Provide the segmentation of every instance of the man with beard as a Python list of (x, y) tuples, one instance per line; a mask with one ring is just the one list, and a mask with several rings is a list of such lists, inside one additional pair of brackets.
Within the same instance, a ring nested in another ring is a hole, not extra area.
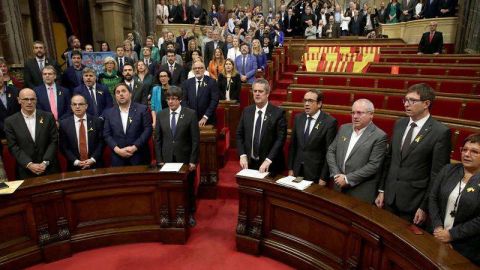
[(33, 45), (33, 52), (35, 57), (27, 60), (24, 64), (24, 87), (33, 89), (43, 83), (42, 72), (43, 68), (48, 65), (54, 66), (57, 74), (61, 74), (61, 70), (59, 66), (55, 60), (45, 56), (45, 44), (41, 41), (35, 41)]

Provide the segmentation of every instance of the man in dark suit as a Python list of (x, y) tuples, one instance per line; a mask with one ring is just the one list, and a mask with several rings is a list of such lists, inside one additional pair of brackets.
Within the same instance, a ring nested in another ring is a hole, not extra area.
[(426, 84), (417, 84), (411, 86), (407, 91), (404, 101), (407, 117), (398, 120), (394, 127), (392, 141), (387, 161), (388, 172), (379, 187), (379, 193), (375, 202), (378, 207), (386, 206), (387, 210), (415, 224), (422, 224), (425, 220), (427, 215), (429, 191), (432, 184), (441, 168), (450, 162), (451, 138), (450, 129), (430, 116), (430, 108), (435, 98), (435, 94), (432, 88)]
[[(8, 85), (2, 80), (0, 80), (0, 136), (0, 140), (5, 139), (4, 126), (4, 122), (6, 118), (21, 110), (18, 101), (18, 92), (17, 88), (13, 85)], [(0, 68), (0, 78), (3, 78), (3, 73)], [(0, 151), (2, 148), (1, 143), (0, 145)]]
[(199, 126), (210, 125), (215, 125), (216, 121), (215, 116), (216, 110), (219, 100), (219, 90), (216, 81), (208, 76), (204, 76), (205, 66), (201, 61), (197, 61), (191, 66), (195, 76), (185, 81), (184, 82), (182, 87), (184, 95), (184, 99), (183, 104), (187, 107), (196, 111), (197, 115), (197, 119), (199, 119)]
[(169, 71), (171, 75), (170, 81), (170, 85), (180, 86), (182, 82), (186, 79), (186, 75), (183, 66), (177, 63), (176, 62), (176, 54), (174, 50), (168, 50), (166, 55), (167, 57), (167, 63), (162, 65), (161, 64), (160, 70), (169, 70)]
[(457, 0), (439, 0), (438, 9), (438, 16), (441, 17), (453, 17), (455, 14), (455, 7), (457, 4)]
[(146, 106), (132, 101), (132, 94), (129, 88), (126, 84), (122, 83), (115, 87), (114, 91), (116, 100), (118, 106), (107, 109), (104, 113), (104, 137), (106, 144), (112, 149), (111, 166), (121, 166), (149, 164), (150, 160), (150, 151), (148, 145), (152, 132), (152, 120), (151, 115)]
[(406, 22), (412, 20), (417, 1), (411, 0), (402, 0), (401, 4), (402, 12), (400, 19), (402, 22)]
[(98, 117), (103, 118), (103, 114), (106, 109), (113, 107), (113, 101), (112, 97), (109, 92), (107, 87), (99, 83), (96, 83), (96, 73), (94, 69), (87, 67), (83, 71), (83, 84), (74, 89), (73, 94), (79, 94), (85, 97), (87, 101), (87, 114)]
[(182, 0), (180, 4), (177, 5), (176, 10), (176, 16), (177, 16), (175, 21), (176, 23), (187, 24), (190, 22), (190, 10), (188, 6), (187, 5), (186, 0)]
[(418, 54), (432, 54), (436, 55), (442, 53), (443, 45), (443, 37), (442, 32), (440, 32), (436, 31), (437, 26), (437, 22), (433, 21), (429, 23), (430, 31), (423, 34), (418, 47)]
[(116, 55), (115, 60), (117, 64), (119, 73), (122, 73), (124, 65), (129, 64), (133, 66), (134, 62), (131, 58), (125, 56), (125, 50), (123, 46), (122, 45), (118, 45), (116, 48)]
[(57, 72), (57, 74), (61, 74), (61, 70), (59, 66), (55, 60), (51, 58), (46, 57), (45, 52), (45, 47), (43, 41), (35, 41), (33, 45), (33, 50), (35, 57), (27, 60), (24, 64), (24, 87), (32, 89), (39, 85), (43, 84), (42, 74), (41, 72), (45, 66), (50, 65), (54, 66)]
[(215, 49), (219, 47), (222, 51), (225, 58), (227, 55), (227, 48), (226, 44), (222, 41), (220, 41), (220, 33), (217, 29), (212, 32), (212, 38), (213, 40), (206, 43), (205, 48), (205, 52), (204, 56), (205, 62), (204, 62), (206, 66), (208, 66), (214, 55)]
[(190, 11), (190, 23), (200, 24), (204, 25), (205, 23), (206, 25), (202, 7), (201, 8), (200, 4), (198, 0), (193, 0), (193, 4), (189, 7)]
[(66, 87), (67, 88), (71, 91), (75, 88), (82, 84), (83, 80), (82, 78), (82, 74), (83, 70), (85, 67), (82, 63), (82, 54), (81, 52), (77, 50), (73, 50), (71, 53), (72, 66), (69, 66), (65, 71), (62, 76), (61, 82), (62, 86)]
[(330, 171), (330, 176), (334, 179), (335, 185), (335, 189), (369, 203), (373, 203), (376, 195), (378, 183), (382, 176), (381, 172), (387, 148), (387, 136), (385, 132), (377, 127), (372, 121), (374, 112), (374, 105), (368, 99), (358, 99), (352, 106), (352, 123), (345, 124), (341, 126), (334, 141), (330, 146), (326, 157)]
[(157, 72), (156, 67), (158, 63), (155, 60), (151, 58), (151, 49), (147, 47), (143, 47), (143, 60), (142, 60), (148, 68), (149, 69), (149, 73), (153, 76), (156, 76)]
[(330, 16), (329, 19), (329, 21), (326, 26), (323, 27), (322, 31), (324, 32), (323, 35), (328, 38), (339, 38), (341, 30), (340, 29), (340, 24), (336, 23), (334, 20), (334, 16)]
[(186, 34), (186, 32), (185, 28), (180, 28), (179, 30), (179, 34), (180, 34), (175, 40), (176, 46), (179, 50), (180, 54), (185, 54), (188, 49), (188, 42), (189, 40)]
[(434, 18), (438, 16), (439, 8), (438, 10), (440, 0), (428, 0), (424, 1), (425, 8), (423, 10), (423, 14), (422, 14), (424, 18)]
[(283, 33), (284, 31), (286, 37), (291, 37), (297, 35), (298, 21), (297, 16), (293, 13), (293, 9), (291, 8), (289, 8), (286, 16), (284, 19), (284, 24)]
[(189, 222), (191, 226), (196, 225), (193, 214), (195, 211), (195, 199), (194, 184), (196, 164), (198, 163), (200, 134), (196, 114), (194, 110), (181, 106), (183, 94), (181, 88), (172, 85), (166, 92), (166, 98), (169, 108), (161, 111), (157, 113), (155, 133), (155, 146), (156, 160), (157, 164), (161, 166), (165, 163), (172, 162), (180, 162), (188, 164), (190, 173), (188, 177), (188, 191), (190, 218)]
[(85, 97), (79, 94), (75, 94), (71, 99), (71, 107), (74, 114), (60, 121), (59, 131), (61, 151), (68, 161), (67, 166), (69, 171), (81, 170), (85, 169), (98, 168), (102, 161), (103, 143), (103, 121), (97, 117), (86, 114), (88, 105)]
[(55, 83), (56, 77), (56, 71), (53, 66), (45, 66), (42, 72), (43, 76), (43, 80), (44, 84), (38, 86), (33, 90), (36, 92), (37, 100), (37, 109), (38, 109), (52, 113), (56, 121), (58, 121), (63, 117), (71, 113), (69, 106), (70, 100), (70, 90), (62, 87)]
[(52, 114), (36, 109), (36, 97), (35, 93), (32, 89), (26, 88), (20, 91), (18, 100), (21, 107), (21, 111), (12, 115), (5, 120), (5, 133), (9, 150), (14, 157), (17, 163), (17, 179), (23, 179), (55, 173), (59, 171), (57, 163), (56, 153), (58, 142), (58, 131)]
[(125, 64), (123, 70), (122, 74), (124, 78), (124, 83), (129, 87), (132, 94), (132, 101), (137, 103), (141, 103), (142, 104), (147, 105), (148, 101), (147, 99), (149, 90), (144, 87), (143, 83), (139, 81), (140, 80), (134, 78), (134, 72), (133, 65), (129, 64)]
[(323, 95), (319, 90), (309, 90), (304, 96), (304, 108), (305, 112), (296, 115), (294, 126), (292, 132), (289, 153), (289, 161), (288, 163), (289, 175), (300, 176), (319, 184), (324, 185), (329, 178), (328, 165), (325, 158), (328, 147), (335, 137), (337, 126), (337, 120), (321, 110), (322, 105)]
[(287, 129), (284, 110), (268, 102), (270, 87), (268, 81), (264, 79), (257, 79), (252, 85), (254, 104), (247, 107), (243, 110), (242, 115), (237, 130), (236, 138), (237, 142), (237, 150), (240, 157), (240, 166), (244, 169), (255, 169), (261, 172), (269, 172), (275, 175), (282, 172), (285, 166), (283, 147), (286, 139)]

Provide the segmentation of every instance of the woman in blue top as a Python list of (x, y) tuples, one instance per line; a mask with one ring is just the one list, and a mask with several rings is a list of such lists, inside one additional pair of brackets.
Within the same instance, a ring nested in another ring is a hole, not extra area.
[(252, 55), (256, 57), (258, 71), (264, 71), (266, 66), (267, 58), (265, 53), (264, 52), (260, 42), (258, 39), (254, 39), (252, 42)]
[(152, 123), (155, 128), (156, 116), (158, 112), (165, 108), (169, 108), (165, 98), (165, 94), (167, 90), (168, 90), (170, 86), (169, 81), (171, 77), (171, 73), (167, 70), (162, 69), (158, 74), (158, 79), (159, 83), (154, 86), (151, 91), (150, 98), (150, 105), (152, 117)]

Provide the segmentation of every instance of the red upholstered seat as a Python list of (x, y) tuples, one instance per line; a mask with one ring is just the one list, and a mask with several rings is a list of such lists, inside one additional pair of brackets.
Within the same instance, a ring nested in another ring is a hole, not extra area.
[(374, 124), (385, 132), (389, 137), (390, 138), (392, 137), (393, 129), (396, 119), (392, 118), (387, 118), (377, 114), (378, 115), (375, 115), (373, 120)]
[(456, 68), (449, 68), (448, 72), (449, 76), (464, 76), (473, 77), (477, 77), (479, 76), (478, 72), (478, 68)]
[(6, 144), (4, 144), (2, 150), (2, 157), (5, 171), (6, 171), (7, 176), (8, 180), (12, 181), (16, 179), (16, 162), (15, 158), (11, 154)]
[(347, 84), (348, 77), (346, 76), (334, 76), (330, 77), (323, 77), (323, 85), (333, 85), (346, 86)]
[(249, 105), (248, 102), (250, 94), (250, 91), (246, 88), (242, 87), (240, 93), (239, 97), (240, 101), (240, 108), (242, 109)]
[(383, 108), (384, 98), (385, 97), (383, 94), (377, 93), (364, 93), (356, 92), (354, 95), (354, 100), (362, 99), (362, 98), (370, 100), (374, 105), (375, 108), (379, 109)]
[(303, 110), (299, 109), (292, 109), (290, 112), (290, 118), (288, 122), (288, 127), (292, 128), (294, 124), (294, 120), (296, 115), (301, 113), (304, 112)]
[(308, 76), (298, 76), (297, 83), (300, 84), (306, 84), (319, 85), (320, 83), (320, 77)]
[(307, 91), (308, 90), (304, 90), (296, 89), (291, 91), (291, 100), (288, 101), (295, 102), (303, 102), (303, 100), (304, 96)]
[(404, 96), (398, 95), (388, 95), (387, 98), (386, 104), (384, 108), (388, 110), (403, 111), (404, 111), (405, 107), (404, 108), (403, 100)]
[(417, 74), (417, 70), (416, 68), (408, 67), (400, 67), (399, 70), (399, 74), (403, 75), (404, 74)]
[(347, 123), (351, 123), (351, 115), (346, 112), (333, 112), (329, 114), (336, 119), (338, 123), (338, 126), (340, 126)]
[(404, 83), (403, 79), (380, 79), (382, 78), (378, 79), (378, 83), (377, 87), (380, 88), (385, 88), (400, 89), (404, 89)]
[(445, 75), (445, 69), (429, 68), (422, 68), (420, 72), (420, 74), (425, 75), (437, 75), (437, 76), (441, 75)]
[(470, 102), (466, 102), (466, 106), (463, 113), (462, 118), (466, 120), (469, 120), (480, 121), (480, 101), (468, 101)]
[(225, 108), (221, 107), (217, 107), (216, 112), (216, 117), (217, 123), (216, 127), (217, 131), (217, 155), (219, 163), (219, 167), (222, 168), (225, 164), (224, 162), (230, 146), (230, 130), (228, 127), (228, 123), (226, 123), (225, 114)]
[(367, 71), (367, 73), (389, 73), (391, 72), (391, 68), (388, 66), (378, 66), (370, 65)]
[(324, 97), (323, 102), (324, 104), (339, 105), (350, 105), (351, 103), (351, 95), (350, 93), (345, 91), (340, 91), (331, 90), (327, 91), (323, 91)]
[(350, 79), (350, 83), (349, 86), (367, 87), (371, 87), (373, 88), (375, 84), (375, 79), (373, 78), (366, 78), (358, 77), (354, 77)]
[(473, 93), (473, 83), (471, 82), (455, 82), (443, 81), (440, 86), (439, 92), (456, 93), (462, 93), (469, 94)]
[(446, 98), (438, 98), (434, 101), (433, 106), (431, 111), (433, 115), (450, 117), (454, 118), (458, 118), (460, 117), (460, 113), (462, 106), (462, 101), (460, 100), (453, 100)]

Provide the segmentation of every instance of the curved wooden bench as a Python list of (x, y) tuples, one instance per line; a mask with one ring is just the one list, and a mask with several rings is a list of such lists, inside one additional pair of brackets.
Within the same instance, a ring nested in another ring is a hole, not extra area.
[(13, 194), (0, 196), (0, 269), (20, 269), (43, 261), (47, 262), (69, 257), (72, 253), (103, 246), (144, 241), (183, 244), (188, 240), (189, 228), (186, 222), (189, 213), (186, 193), (188, 169), (185, 165), (179, 173), (161, 173), (156, 169), (142, 166), (121, 167), (57, 174), (29, 179)]
[(353, 198), (318, 185), (311, 186), (303, 192), (278, 185), (270, 178), (260, 180), (251, 178), (236, 177), (239, 188), (239, 208), (236, 243), (239, 251), (267, 256), (284, 262), (297, 269), (416, 269), (420, 270), (441, 269), (479, 269), (447, 245), (441, 243), (427, 233), (415, 235), (408, 229), (409, 223), (388, 212)]

